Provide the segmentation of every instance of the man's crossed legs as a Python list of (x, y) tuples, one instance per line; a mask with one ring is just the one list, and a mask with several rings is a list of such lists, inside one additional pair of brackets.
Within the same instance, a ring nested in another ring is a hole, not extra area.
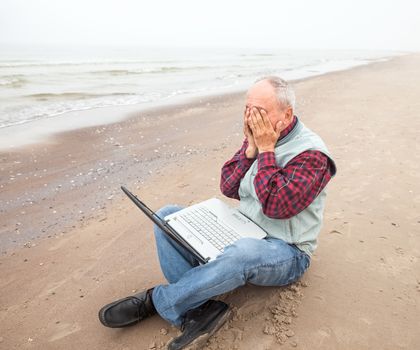
[[(243, 238), (225, 248), (224, 252), (214, 260), (204, 265), (199, 265), (198, 261), (187, 251), (172, 240), (156, 226), (154, 230), (160, 264), (163, 273), (169, 283), (156, 286), (146, 292), (122, 299), (107, 305), (100, 310), (99, 317), (104, 325), (110, 327), (120, 327), (136, 323), (157, 312), (160, 316), (183, 331), (182, 335), (171, 342), (169, 349), (181, 349), (200, 339), (200, 344), (218, 329), (225, 322), (229, 315), (228, 307), (224, 302), (211, 300), (212, 297), (228, 292), (248, 283), (263, 286), (282, 286), (292, 283), (301, 277), (310, 264), (310, 257), (293, 245), (288, 244), (282, 240), (273, 238), (267, 238), (262, 240), (251, 238)], [(157, 214), (162, 218), (183, 208), (178, 206), (168, 205), (159, 210)]]

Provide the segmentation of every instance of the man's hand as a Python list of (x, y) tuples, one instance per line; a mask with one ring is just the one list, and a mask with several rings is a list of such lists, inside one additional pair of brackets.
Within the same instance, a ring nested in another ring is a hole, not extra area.
[(259, 153), (268, 152), (274, 152), (274, 148), (277, 141), (280, 136), (281, 131), (284, 129), (283, 122), (279, 121), (274, 128), (273, 128), (265, 110), (254, 107), (250, 110), (249, 126), (251, 130), (255, 144), (257, 148)]
[(248, 146), (246, 150), (245, 154), (248, 159), (251, 159), (256, 157), (258, 153), (258, 150), (251, 130), (249, 126), (249, 122), (251, 111), (249, 107), (246, 107), (244, 113), (244, 134), (248, 142)]

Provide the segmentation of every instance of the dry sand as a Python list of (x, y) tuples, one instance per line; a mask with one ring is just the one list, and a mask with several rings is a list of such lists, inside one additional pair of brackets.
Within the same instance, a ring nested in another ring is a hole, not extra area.
[[(222, 197), (218, 188), (220, 167), (239, 147), (242, 139), (241, 116), (244, 98), (243, 94), (232, 94), (137, 114), (126, 121), (57, 135), (44, 143), (1, 154), (0, 259), (0, 349), (161, 349), (178, 331), (156, 316), (128, 329), (106, 329), (97, 321), (97, 311), (103, 304), (165, 281), (157, 260), (151, 224), (119, 191), (119, 185), (124, 184), (142, 196), (151, 207), (156, 209), (168, 203), (190, 204), (213, 196)], [(300, 282), (285, 288), (275, 288), (248, 286), (222, 296), (234, 309), (234, 317), (209, 342), (207, 349), (420, 349), (420, 343), (420, 179), (419, 175), (420, 161), (420, 55), (413, 54), (388, 61), (300, 81), (295, 84), (299, 105), (297, 112), (303, 122), (322, 136), (337, 161), (338, 173), (329, 186), (324, 225), (317, 250), (310, 268)]]

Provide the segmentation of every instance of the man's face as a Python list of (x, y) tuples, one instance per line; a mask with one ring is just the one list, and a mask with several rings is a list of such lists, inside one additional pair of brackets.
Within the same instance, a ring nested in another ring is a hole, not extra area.
[(246, 104), (245, 108), (249, 108), (256, 107), (265, 110), (271, 123), (274, 129), (278, 121), (282, 121), (284, 125), (288, 125), (291, 121), (293, 116), (293, 112), (291, 107), (286, 107), (280, 104), (276, 98), (274, 89), (268, 81), (263, 80), (258, 82), (251, 87), (248, 91), (246, 98)]

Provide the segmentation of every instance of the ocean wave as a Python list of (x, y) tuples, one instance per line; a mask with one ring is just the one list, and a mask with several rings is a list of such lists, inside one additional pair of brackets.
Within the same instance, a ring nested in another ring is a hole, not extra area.
[(101, 70), (97, 70), (89, 72), (88, 71), (89, 74), (98, 75), (124, 76), (125, 75), (134, 75), (149, 74), (153, 73), (172, 72), (181, 71), (182, 69), (178, 67), (159, 67), (157, 68), (153, 68), (131, 69), (119, 69)]
[(0, 60), (0, 68), (21, 68), (40, 67), (73, 66), (79, 66), (92, 65), (96, 66), (107, 65), (116, 65), (139, 64), (167, 64), (179, 62), (178, 60), (127, 60), (115, 61), (111, 60), (95, 61), (51, 61), (10, 61)]
[(4, 128), (14, 126), (24, 124), (32, 121), (34, 120), (28, 119), (23, 119), (25, 120), (13, 121), (7, 121), (9, 120), (4, 121), (0, 121), (0, 128)]
[[(32, 63), (23, 62), (5, 63), (4, 61), (0, 61), (0, 69), (27, 68), (43, 68), (47, 69), (53, 67), (62, 69), (65, 73), (65, 67), (86, 67), (85, 69), (81, 68), (85, 73), (96, 75), (109, 75), (114, 76), (135, 75), (144, 74), (167, 73), (202, 70), (214, 69), (215, 65), (186, 65), (186, 63), (182, 61), (172, 60), (166, 61), (110, 61), (60, 62), (30, 62)], [(108, 66), (115, 67), (110, 69), (101, 69), (101, 67), (110, 67)], [(121, 67), (125, 67), (130, 65), (130, 68), (118, 68)]]
[[(20, 108), (13, 108), (8, 111), (4, 109), (0, 115), (0, 128), (9, 127), (15, 125), (24, 124), (35, 121), (45, 119), (56, 117), (70, 112), (88, 110), (96, 108), (110, 107), (115, 106), (130, 105), (152, 101), (153, 99), (157, 99), (161, 96), (143, 96), (136, 94), (117, 93), (115, 94), (100, 95), (90, 94), (92, 98), (75, 98), (71, 100), (65, 100), (58, 98), (55, 100), (44, 100), (30, 106), (27, 105)], [(46, 93), (44, 94), (34, 94), (33, 96), (45, 96), (69, 95), (73, 96), (82, 95), (90, 95), (81, 93), (74, 93), (54, 94)]]
[(214, 69), (214, 66), (184, 66), (186, 67), (178, 66), (162, 66), (160, 67), (147, 68), (133, 69), (120, 69), (100, 70), (96, 70), (87, 73), (97, 75), (107, 75), (116, 76), (133, 75), (151, 74), (172, 73), (193, 71), (201, 71), (205, 70)]
[(23, 104), (9, 108), (0, 109), (0, 128), (9, 127), (15, 125), (24, 124), (39, 120), (53, 118), (70, 112), (94, 109), (107, 107), (139, 104), (148, 103), (171, 98), (181, 95), (185, 95), (204, 92), (208, 91), (210, 88), (203, 87), (192, 89), (179, 89), (162, 94), (157, 92), (150, 92), (141, 94), (135, 93), (124, 93), (118, 92), (106, 94), (96, 94), (80, 92), (52, 93), (42, 93), (25, 95), (27, 101), (29, 99), (36, 102)]
[(27, 81), (24, 77), (23, 75), (8, 75), (4, 76), (1, 76), (0, 79), (0, 86), (3, 87), (20, 87), (26, 83)]
[(273, 57), (277, 56), (276, 54), (268, 53), (257, 53), (253, 54), (241, 54), (238, 56), (243, 57)]
[(96, 98), (105, 97), (131, 96), (136, 95), (135, 93), (113, 92), (115, 93), (100, 94), (81, 92), (66, 92), (62, 93), (41, 93), (26, 95), (22, 97), (33, 99), (40, 101), (46, 101), (57, 100), (59, 101), (64, 100), (80, 100)]

